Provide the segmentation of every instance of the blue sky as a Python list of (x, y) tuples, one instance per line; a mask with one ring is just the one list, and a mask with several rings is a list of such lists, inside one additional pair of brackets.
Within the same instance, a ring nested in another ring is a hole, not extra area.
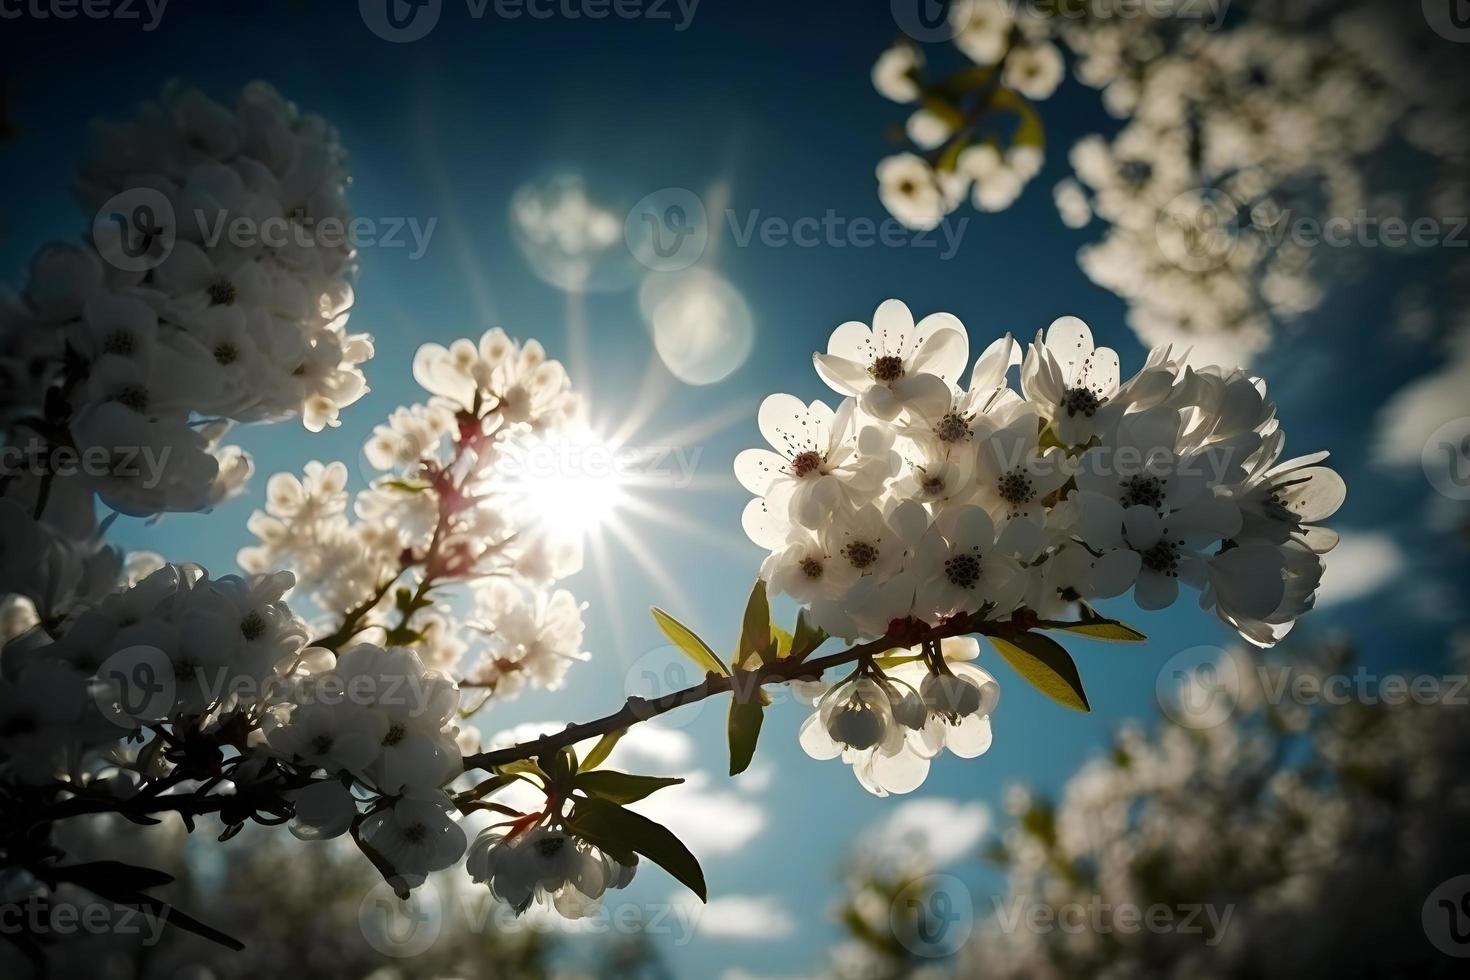
[[(390, 45), (367, 31), (353, 6), (276, 2), (169, 6), (155, 31), (120, 21), (0, 22), (0, 71), (15, 78), (16, 142), (0, 146), (0, 277), (16, 282), (37, 243), (80, 236), (88, 224), (65, 192), (90, 116), (120, 117), (176, 76), (227, 102), (242, 84), (261, 77), (337, 126), (352, 156), (351, 206), (359, 216), (438, 220), (426, 252), (368, 247), (361, 254), (353, 327), (376, 337), (370, 394), (346, 412), (341, 427), (314, 436), (290, 424), (239, 432), (258, 467), (252, 491), (209, 516), (174, 516), (152, 527), (119, 521), (115, 539), (230, 572), (268, 474), (316, 460), (344, 459), (355, 474), (362, 440), (394, 407), (420, 398), (409, 369), (415, 348), (499, 326), (569, 356), (565, 295), (535, 276), (513, 242), (506, 212), (516, 188), (556, 173), (582, 173), (593, 195), (621, 208), (659, 189), (727, 187), (738, 216), (882, 218), (872, 171), (900, 114), (868, 85), (870, 63), (898, 33), (887, 6), (703, 0), (685, 31), (666, 20), (471, 19), (463, 4), (448, 0), (435, 32), (416, 44)], [(1065, 149), (1080, 135), (1110, 128), (1092, 92), (1070, 82), (1046, 107), (1048, 166), (1015, 208), (996, 216), (968, 215), (957, 255), (943, 261), (938, 248), (742, 246), (723, 229), (716, 266), (743, 294), (755, 319), (755, 349), (741, 368), (715, 386), (687, 387), (659, 367), (632, 288), (585, 298), (587, 357), (574, 372), (596, 419), (615, 426), (638, 397), (658, 394), (656, 412), (632, 442), (648, 444), (701, 419), (729, 422), (684, 448), (698, 451), (697, 488), (645, 494), (651, 505), (708, 529), (698, 536), (634, 518), (629, 525), (676, 595), (614, 543), (608, 554), (617, 594), (604, 593), (591, 569), (570, 585), (586, 602), (592, 662), (575, 668), (564, 692), (528, 695), (490, 711), (487, 727), (581, 718), (612, 710), (645, 667), (673, 661), (645, 610), (662, 604), (718, 644), (731, 642), (761, 555), (739, 532), (743, 493), (729, 468), (740, 449), (759, 444), (754, 408), (771, 391), (828, 398), (809, 360), (840, 321), (867, 318), (882, 299), (899, 296), (919, 314), (946, 309), (967, 323), (974, 351), (1005, 330), (1026, 336), (1062, 314), (1079, 315), (1135, 369), (1145, 354), (1124, 324), (1122, 303), (1084, 278), (1074, 256), (1086, 237), (1059, 224), (1048, 190), (1066, 172)], [(1443, 659), (1445, 630), (1409, 604), (1426, 576), (1451, 581), (1450, 608), (1463, 604), (1464, 555), (1419, 528), (1429, 491), (1419, 471), (1383, 472), (1368, 459), (1376, 414), (1393, 390), (1441, 363), (1439, 348), (1394, 335), (1395, 292), (1411, 281), (1435, 290), (1452, 255), (1406, 257), (1379, 251), (1259, 363), (1287, 421), (1290, 454), (1329, 448), (1351, 487), (1339, 526), (1387, 535), (1408, 565), (1364, 602), (1337, 604), (1310, 619), (1310, 632), (1351, 629), (1371, 667), (1433, 671)], [(785, 703), (767, 721), (755, 780), (724, 780), (723, 705), (692, 709), (672, 722), (692, 737), (714, 798), (757, 817), (758, 830), (738, 847), (704, 855), (712, 895), (775, 896), (793, 918), (792, 935), (759, 941), (701, 936), (685, 946), (655, 939), (680, 973), (705, 976), (731, 966), (771, 975), (810, 969), (837, 932), (827, 915), (843, 854), (859, 831), (894, 811), (896, 801), (870, 798), (841, 764), (808, 761), (794, 743), (800, 707)], [(1226, 641), (1221, 627), (1184, 601), (1162, 616), (1115, 608), (1152, 637), (1141, 647), (1073, 644), (1095, 711), (1084, 717), (1051, 705), (996, 666), (1004, 691), (993, 749), (979, 760), (943, 759), (918, 795), (982, 802), (1001, 814), (1002, 787), (1016, 781), (1053, 789), (1126, 718), (1151, 716), (1158, 667), (1178, 650)], [(635, 900), (658, 903), (678, 888), (655, 870), (642, 872)], [(963, 866), (982, 894), (998, 882), (973, 860)]]

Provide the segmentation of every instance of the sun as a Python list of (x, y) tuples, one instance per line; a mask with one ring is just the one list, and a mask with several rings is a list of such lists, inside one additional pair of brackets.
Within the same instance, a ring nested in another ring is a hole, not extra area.
[(630, 482), (627, 460), (612, 443), (589, 430), (546, 438), (527, 445), (517, 459), (518, 477), (514, 483), (523, 503), (539, 523), (554, 533), (585, 539), (606, 527), (629, 501), (628, 488)]

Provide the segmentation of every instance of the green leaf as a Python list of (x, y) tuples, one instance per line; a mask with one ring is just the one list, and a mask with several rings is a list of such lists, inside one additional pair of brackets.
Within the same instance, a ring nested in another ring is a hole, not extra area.
[(683, 783), (684, 779), (680, 777), (661, 777), (633, 774), (612, 770), (583, 771), (576, 777), (574, 785), (588, 794), (622, 804), (634, 802), (643, 799), (660, 789)]
[(929, 90), (940, 97), (951, 99), (984, 87), (991, 81), (995, 70), (994, 66), (976, 66), (960, 71), (937, 83)]
[(398, 611), (409, 615), (421, 609), (427, 608), (433, 605), (435, 600), (427, 595), (418, 595), (415, 590), (411, 590), (407, 587), (399, 587), (395, 592), (395, 607)]
[(735, 776), (746, 770), (752, 761), (764, 717), (764, 707), (758, 702), (745, 702), (732, 698), (728, 718), (728, 737), (730, 757), (730, 775)]
[(1069, 624), (1060, 624), (1047, 627), (1100, 640), (1114, 642), (1143, 642), (1147, 640), (1146, 635), (1129, 626), (1118, 621), (1106, 619)]
[(555, 784), (565, 784), (573, 778), (580, 768), (578, 757), (573, 747), (569, 746), (561, 748), (550, 761), (551, 765), (544, 767)]
[(921, 95), (920, 102), (924, 108), (947, 124), (952, 129), (958, 129), (965, 123), (964, 114), (946, 99), (935, 95)]
[(425, 482), (408, 482), (403, 480), (391, 479), (390, 480), (382, 481), (377, 485), (386, 487), (406, 493), (418, 493), (426, 491), (432, 488), (432, 484)]
[(707, 901), (707, 888), (702, 871), (695, 856), (666, 828), (633, 811), (608, 801), (593, 799), (579, 802), (567, 822), (572, 830), (613, 855), (634, 851), (661, 867), (693, 891), (703, 901)]
[(771, 629), (771, 640), (776, 660), (784, 659), (790, 656), (794, 639), (791, 633), (780, 627), (772, 624)]
[(918, 661), (922, 659), (922, 654), (912, 654), (914, 655), (884, 656), (875, 658), (874, 663), (879, 667), (886, 670), (901, 666)]
[(953, 173), (958, 167), (960, 155), (972, 145), (968, 131), (952, 138), (935, 163), (935, 169), (941, 173)]
[(826, 632), (809, 621), (807, 611), (804, 609), (799, 612), (789, 655), (798, 662), (803, 661), (829, 638)]
[(1019, 117), (1019, 123), (1012, 137), (1012, 145), (1042, 147), (1045, 142), (1044, 127), (1039, 114), (1031, 103), (1016, 91), (1005, 88), (999, 88), (991, 95), (991, 106), (997, 110), (1014, 112)]
[(394, 646), (413, 646), (423, 641), (424, 637), (423, 631), (404, 627), (395, 627), (385, 633), (384, 643)]
[(482, 781), (470, 790), (466, 795), (478, 799), (492, 794), (516, 781), (519, 777), (509, 774), (498, 773)]
[(619, 740), (626, 734), (627, 728), (621, 728), (608, 733), (602, 736), (582, 762), (579, 771), (584, 772), (596, 769), (600, 764), (606, 760)]
[(763, 580), (757, 579), (750, 594), (744, 613), (740, 638), (734, 662), (736, 666), (749, 668), (758, 660), (762, 664), (769, 663), (773, 658), (770, 612), (766, 584)]
[(501, 774), (532, 777), (544, 785), (549, 783), (549, 777), (535, 761), (528, 759), (521, 759), (495, 767), (495, 771)]
[(1090, 708), (1075, 664), (1070, 656), (1059, 644), (1047, 637), (1034, 633), (1025, 633), (1008, 640), (997, 637), (989, 638), (1002, 657), (1028, 682), (1055, 701), (1074, 710), (1089, 712)]
[(723, 676), (727, 675), (731, 672), (709, 646), (690, 629), (658, 607), (651, 607), (651, 614), (661, 630), (672, 642), (676, 646), (707, 672), (711, 671)]

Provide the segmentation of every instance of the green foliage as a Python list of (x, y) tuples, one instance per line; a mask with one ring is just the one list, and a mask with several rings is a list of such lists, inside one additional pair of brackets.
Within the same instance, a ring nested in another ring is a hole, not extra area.
[(729, 676), (730, 670), (706, 643), (693, 631), (663, 610), (657, 607), (651, 607), (651, 613), (656, 623), (668, 639), (702, 669), (723, 676)]
[(665, 827), (616, 803), (601, 799), (579, 800), (567, 821), (569, 829), (615, 857), (625, 859), (636, 853), (658, 865), (691, 890), (703, 901), (707, 901), (707, 887), (702, 870), (693, 854)]
[(631, 803), (645, 798), (660, 789), (683, 783), (684, 779), (680, 777), (663, 777), (632, 774), (614, 770), (581, 771), (572, 782), (574, 786), (591, 796), (622, 804)]
[(1024, 679), (1034, 687), (1061, 705), (1082, 712), (1090, 712), (1090, 707), (1075, 664), (1069, 654), (1053, 640), (1040, 634), (1026, 633), (1008, 639), (990, 637), (992, 643), (1003, 659)]
[(742, 620), (742, 627), (734, 663), (740, 668), (750, 669), (757, 663), (770, 664), (776, 657), (776, 645), (773, 641), (772, 627), (769, 604), (765, 581), (757, 579), (750, 594)]
[(588, 754), (579, 767), (580, 773), (595, 769), (606, 760), (616, 745), (627, 732), (625, 727), (603, 735)]
[(730, 756), (729, 774), (735, 776), (746, 770), (752, 760), (764, 718), (764, 708), (759, 701), (743, 701), (733, 698), (729, 706), (728, 727), (728, 737)]
[(1146, 634), (1118, 621), (1099, 617), (1074, 624), (1058, 625), (1051, 625), (1046, 628), (1061, 630), (1094, 639), (1112, 642), (1143, 642), (1147, 640)]
[(790, 657), (798, 662), (802, 662), (829, 638), (826, 632), (809, 621), (807, 612), (804, 608), (798, 615), (790, 650)]

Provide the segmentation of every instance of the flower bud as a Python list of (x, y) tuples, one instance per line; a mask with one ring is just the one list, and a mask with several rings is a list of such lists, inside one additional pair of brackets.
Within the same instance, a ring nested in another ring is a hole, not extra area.
[(909, 688), (902, 696), (891, 701), (894, 718), (899, 724), (908, 729), (917, 730), (922, 729), (928, 720), (929, 710), (921, 694)]
[(931, 674), (923, 683), (921, 689), (923, 701), (929, 708), (937, 713), (952, 717), (965, 717), (978, 712), (982, 699), (979, 687), (967, 679), (945, 674)]
[(833, 740), (858, 751), (871, 748), (883, 739), (883, 723), (874, 710), (864, 703), (855, 700), (836, 708), (828, 723), (828, 731)]

